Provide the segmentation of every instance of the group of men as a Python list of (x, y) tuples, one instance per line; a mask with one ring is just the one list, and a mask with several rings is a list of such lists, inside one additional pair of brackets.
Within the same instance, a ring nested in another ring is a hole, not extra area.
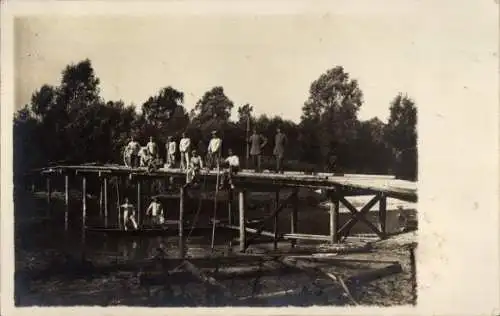
[[(164, 223), (166, 214), (165, 215), (163, 207), (157, 197), (153, 197), (152, 201), (146, 210), (146, 215), (149, 220), (149, 223), (153, 225), (160, 225)], [(128, 198), (125, 198), (124, 204), (120, 206), (123, 210), (123, 226), (125, 230), (128, 230), (129, 226), (131, 226), (135, 229), (139, 228), (136, 218), (136, 213), (134, 205), (129, 202)]]
[[(202, 159), (197, 150), (192, 145), (191, 139), (184, 132), (178, 144), (172, 136), (168, 136), (166, 144), (166, 160), (164, 166), (166, 168), (171, 168), (176, 167), (178, 151), (180, 158), (180, 169), (186, 171), (188, 180), (194, 178), (199, 170), (205, 167), (209, 169), (213, 169), (220, 166), (221, 163), (229, 167), (230, 171), (235, 172), (239, 169), (239, 158), (229, 148), (227, 158), (222, 160), (222, 140), (218, 135), (217, 131), (212, 131), (212, 137), (209, 142), (205, 159)], [(133, 136), (125, 149), (124, 154), (124, 161), (126, 166), (133, 167), (146, 167), (157, 168), (162, 165), (157, 145), (151, 136), (146, 146), (141, 146)], [(255, 171), (261, 172), (261, 160), (263, 149), (268, 143), (267, 138), (260, 134), (254, 129), (252, 134), (247, 140), (250, 147), (249, 153), (252, 159)], [(276, 159), (276, 172), (283, 172), (283, 161), (287, 137), (277, 128), (273, 153)]]

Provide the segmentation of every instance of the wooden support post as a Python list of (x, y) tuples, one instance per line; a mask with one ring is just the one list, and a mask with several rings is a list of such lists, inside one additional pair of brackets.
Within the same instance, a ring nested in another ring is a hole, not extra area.
[(104, 193), (103, 191), (104, 199), (103, 201), (104, 205), (104, 211), (105, 227), (108, 227), (108, 179), (105, 177), (103, 180), (104, 189), (103, 187)]
[[(99, 181), (100, 187), (99, 205), (99, 214), (102, 221), (103, 213), (103, 183), (100, 181)], [(98, 179), (101, 180), (101, 177)]]
[[(291, 234), (293, 234), (297, 233), (298, 229), (297, 230), (298, 218), (298, 205), (299, 201), (298, 194), (296, 194), (292, 203), (291, 224)], [(297, 240), (292, 238), (291, 243), (291, 248), (295, 248)]]
[(122, 217), (121, 205), (120, 194), (120, 185), (122, 181), (120, 180), (123, 178), (117, 177), (116, 178), (116, 188), (117, 212), (117, 216), (118, 228), (121, 229), (123, 228)]
[(338, 242), (339, 212), (339, 203), (338, 192), (334, 192), (330, 191), (329, 193), (331, 205), (330, 206), (330, 239), (331, 243), (335, 243)]
[(245, 210), (246, 206), (245, 195), (245, 191), (241, 190), (240, 192), (239, 190), (239, 214), (240, 240), (240, 252), (244, 252), (246, 248), (246, 240), (245, 219)]
[(228, 191), (228, 225), (232, 225), (232, 209), (233, 195), (233, 191), (234, 190), (230, 189)]
[(383, 236), (386, 237), (387, 235), (386, 225), (387, 221), (387, 198), (384, 193), (383, 195), (382, 193), (379, 203), (379, 216), (380, 226), (380, 230)]
[(86, 180), (85, 175), (82, 179), (82, 241), (84, 244), (85, 240), (86, 218), (87, 204), (87, 199), (86, 184)]
[[(273, 249), (276, 250), (277, 250), (278, 246), (277, 248), (278, 238), (279, 240), (278, 231), (279, 227), (277, 226), (279, 225), (278, 221), (279, 217), (279, 213), (276, 213), (275, 217), (274, 218), (274, 232)], [(280, 191), (278, 188), (275, 193), (275, 209), (278, 209), (280, 200)]]
[(179, 199), (179, 221), (178, 226), (179, 224), (178, 231), (179, 241), (180, 257), (184, 259), (185, 253), (184, 232), (184, 222), (185, 200), (185, 188), (181, 186), (180, 190)]
[(141, 181), (138, 177), (136, 185), (137, 189), (137, 203), (136, 201), (137, 207), (137, 223), (140, 228), (142, 225), (141, 219), (142, 221), (141, 212)]
[(416, 244), (411, 244), (410, 246), (409, 244), (410, 258), (411, 272), (412, 292), (412, 297), (413, 301), (412, 304), (415, 305), (417, 304), (417, 280), (416, 269), (415, 250)]
[(65, 212), (64, 223), (65, 231), (69, 230), (68, 229), (68, 222), (69, 204), (69, 177), (66, 173), (65, 178)]
[(47, 216), (50, 217), (51, 215), (51, 207), (52, 209), (51, 198), (52, 192), (51, 185), (51, 181), (50, 177), (47, 177), (46, 180), (47, 206)]

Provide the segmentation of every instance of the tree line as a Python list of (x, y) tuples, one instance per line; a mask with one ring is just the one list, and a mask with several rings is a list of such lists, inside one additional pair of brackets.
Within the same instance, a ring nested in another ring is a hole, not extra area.
[(342, 66), (335, 66), (319, 76), (310, 86), (309, 95), (302, 108), (302, 115), (298, 123), (276, 116), (254, 115), (252, 104), (237, 105), (237, 120), (231, 120), (231, 111), (236, 106), (221, 86), (215, 86), (204, 94), (197, 102), (192, 110), (188, 112), (184, 104), (184, 92), (171, 86), (162, 87), (156, 95), (151, 96), (142, 104), (140, 113), (136, 113), (135, 106), (121, 101), (106, 101), (100, 95), (99, 80), (89, 59), (68, 65), (63, 70), (59, 85), (55, 86), (45, 84), (33, 93), (30, 102), (14, 114), (14, 176), (19, 176), (32, 169), (58, 163), (75, 164), (90, 163), (122, 163), (122, 150), (133, 134), (144, 145), (151, 135), (163, 150), (168, 135), (174, 136), (178, 140), (183, 132), (187, 132), (196, 148), (203, 154), (206, 150), (211, 131), (216, 129), (223, 140), (223, 154), (230, 148), (245, 161), (247, 129), (248, 125), (269, 139), (270, 143), (264, 150), (263, 168), (272, 168), (272, 141), (278, 126), (287, 135), (288, 141), (285, 157), (285, 170), (330, 171), (352, 173), (396, 174), (400, 178), (416, 180), (417, 175), (416, 123), (417, 117), (415, 102), (403, 93), (397, 94), (392, 101), (388, 100), (390, 115), (387, 124), (376, 118), (365, 121), (358, 120), (357, 114), (363, 104), (363, 94), (358, 82), (349, 75)]

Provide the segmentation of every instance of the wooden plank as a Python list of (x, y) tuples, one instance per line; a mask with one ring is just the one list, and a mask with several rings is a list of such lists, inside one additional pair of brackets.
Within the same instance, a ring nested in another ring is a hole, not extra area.
[[(343, 186), (369, 190), (373, 190), (374, 193), (379, 192), (385, 192), (387, 196), (412, 202), (416, 202), (417, 198), (417, 188), (415, 182), (401, 180), (360, 177), (321, 176), (281, 174), (271, 173), (249, 173), (241, 172), (234, 176), (234, 182), (246, 185), (257, 184), (265, 184), (277, 186), (304, 186), (314, 188), (322, 188), (331, 189), (337, 186)], [(52, 173), (61, 170), (72, 170), (89, 173), (110, 172), (117, 174), (127, 175), (133, 173), (137, 176), (152, 178), (165, 178), (165, 176), (171, 176), (177, 178), (184, 178), (186, 174), (178, 169), (161, 169), (155, 172), (148, 173), (146, 168), (129, 168), (122, 166), (111, 166), (62, 166), (46, 168), (41, 171), (43, 173)], [(216, 172), (209, 172), (202, 170), (201, 175), (207, 175), (207, 180), (211, 182), (215, 181), (216, 176)]]
[(184, 257), (186, 253), (185, 249), (184, 236), (184, 218), (185, 206), (186, 188), (182, 187), (180, 188), (179, 199), (179, 210), (178, 233), (179, 239), (180, 253), (180, 257), (183, 258)]
[[(279, 226), (279, 212), (275, 214), (274, 221), (274, 225), (273, 223), (274, 231), (274, 238), (273, 247), (276, 252), (279, 238), (278, 234)], [(280, 191), (279, 189), (275, 191), (275, 209), (278, 209), (280, 204)]]
[(391, 275), (402, 272), (402, 268), (398, 261), (395, 263), (391, 264), (382, 268), (369, 270), (348, 278), (345, 283), (349, 286), (356, 284), (357, 285), (364, 283), (366, 283)]
[(230, 189), (228, 195), (228, 205), (227, 203), (228, 209), (228, 224), (231, 225), (232, 225), (232, 212), (233, 194), (233, 190)]
[(69, 177), (66, 173), (65, 178), (65, 208), (64, 223), (65, 231), (69, 230), (68, 229), (68, 224), (69, 206)]
[(84, 244), (85, 240), (86, 220), (87, 205), (87, 202), (86, 181), (86, 176), (82, 177), (82, 241)]
[(50, 177), (47, 177), (46, 180), (46, 191), (47, 197), (46, 195), (47, 203), (47, 217), (50, 217), (52, 212), (52, 207), (51, 198), (52, 192), (51, 181)]
[(330, 214), (330, 242), (335, 244), (338, 240), (338, 227), (339, 221), (338, 223), (339, 215), (339, 200), (336, 192), (330, 192), (329, 196), (331, 204), (330, 205), (329, 216)]
[(141, 201), (142, 197), (141, 182), (138, 178), (136, 183), (137, 195), (137, 202), (136, 200), (137, 208), (137, 223), (139, 227), (142, 225), (142, 217), (141, 215), (142, 205)]
[(246, 250), (247, 242), (246, 238), (245, 221), (245, 210), (246, 206), (245, 195), (245, 191), (241, 190), (239, 192), (239, 224), (240, 232), (239, 230), (240, 238), (240, 251), (243, 252)]
[(232, 295), (230, 291), (223, 285), (216, 281), (213, 277), (209, 276), (204, 273), (190, 262), (186, 260), (183, 263), (183, 267), (201, 281), (205, 284), (209, 285), (209, 289), (217, 291), (224, 295), (224, 297), (228, 298), (232, 298)]
[(104, 211), (105, 227), (109, 226), (108, 225), (108, 185), (108, 181), (107, 177), (104, 177), (103, 181), (104, 181), (103, 185), (104, 185), (103, 189), (104, 193), (104, 201), (103, 199), (104, 207)]
[(412, 291), (412, 295), (413, 305), (417, 305), (417, 281), (416, 268), (415, 249), (416, 245), (413, 244), (408, 247), (409, 248), (410, 256), (411, 276)]
[[(298, 205), (299, 201), (298, 194), (296, 194), (292, 204), (293, 204), (292, 209), (290, 220), (291, 221), (290, 226), (291, 224), (290, 230), (291, 234), (293, 234), (297, 233), (298, 227)], [(291, 239), (291, 247), (295, 249), (296, 243), (296, 239)]]
[[(218, 224), (219, 227), (237, 230), (241, 229), (240, 228), (240, 226), (224, 224), (225, 223), (220, 223), (222, 224)], [(261, 235), (274, 238), (274, 232), (271, 232), (263, 231), (259, 234)], [(246, 227), (245, 226), (245, 231), (249, 233), (257, 233), (257, 229)]]
[(370, 222), (364, 217), (367, 212), (379, 201), (381, 195), (377, 195), (373, 198), (359, 211), (349, 202), (343, 196), (339, 195), (339, 199), (342, 204), (353, 214), (352, 218), (339, 229), (339, 236), (343, 236), (347, 237), (350, 231), (358, 221), (362, 221), (375, 233), (381, 238), (383, 238), (383, 236), (379, 230)]
[(386, 196), (382, 193), (379, 203), (379, 214), (380, 230), (383, 236), (386, 237), (387, 233), (386, 227), (387, 221), (387, 200)]
[(322, 235), (302, 234), (290, 233), (286, 233), (281, 236), (284, 239), (297, 240), (301, 239), (302, 240), (311, 240), (330, 241), (331, 239), (332, 238), (328, 235)]
[[(257, 235), (263, 230), (267, 222), (271, 219), (275, 218), (277, 214), (283, 210), (285, 206), (289, 203), (289, 200), (294, 197), (293, 196), (297, 194), (297, 191), (294, 191), (284, 200), (282, 202), (272, 213), (263, 219), (261, 223), (257, 229)], [(248, 238), (250, 239), (246, 242), (249, 243), (257, 237), (258, 236), (253, 236), (253, 238)]]

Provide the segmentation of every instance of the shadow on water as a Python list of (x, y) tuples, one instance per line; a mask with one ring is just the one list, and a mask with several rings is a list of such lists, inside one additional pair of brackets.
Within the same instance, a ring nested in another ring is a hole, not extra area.
[[(168, 236), (129, 236), (86, 232), (83, 243), (82, 236), (81, 201), (76, 199), (70, 203), (68, 223), (70, 229), (64, 230), (64, 202), (54, 199), (52, 209), (47, 213), (47, 202), (26, 192), (15, 198), (15, 251), (16, 257), (15, 298), (16, 304), (21, 306), (40, 305), (105, 305), (178, 306), (219, 305), (230, 304), (221, 297), (210, 297), (210, 289), (200, 285), (188, 275), (170, 276), (166, 272), (176, 267), (142, 264), (147, 258), (180, 258), (179, 239), (174, 231)], [(293, 297), (253, 301), (251, 306), (267, 306), (329, 304), (346, 304), (345, 297), (329, 297), (304, 287), (304, 291)], [(328, 213), (320, 209), (299, 213), (299, 230), (304, 233), (328, 234)], [(204, 230), (192, 233), (186, 243), (188, 256), (210, 256), (211, 230)], [(299, 274), (288, 273), (266, 281), (273, 290), (293, 288), (302, 283), (309, 284), (312, 280)], [(237, 237), (237, 232), (217, 229), (215, 255), (222, 256), (227, 251), (229, 242)], [(88, 200), (88, 224), (102, 225), (98, 201), (95, 197)], [(388, 229), (394, 231), (401, 230), (400, 216), (395, 212), (388, 212)], [(249, 287), (249, 280), (236, 279), (225, 282), (232, 291)], [(205, 207), (196, 224), (208, 226), (212, 207)], [(290, 222), (289, 213), (285, 212), (278, 223), (282, 232), (289, 232)], [(174, 204), (168, 206), (167, 217), (175, 220), (179, 213)], [(110, 225), (117, 225), (116, 211), (110, 206)], [(352, 232), (366, 232), (366, 227), (356, 225)], [(190, 210), (187, 214), (188, 220), (193, 220), (196, 212)], [(339, 218), (341, 223), (349, 220), (346, 213)], [(191, 227), (186, 227), (185, 235), (189, 235)], [(251, 214), (258, 217), (258, 211)], [(252, 285), (253, 292), (258, 285)], [(231, 301), (232, 306), (238, 302)]]

